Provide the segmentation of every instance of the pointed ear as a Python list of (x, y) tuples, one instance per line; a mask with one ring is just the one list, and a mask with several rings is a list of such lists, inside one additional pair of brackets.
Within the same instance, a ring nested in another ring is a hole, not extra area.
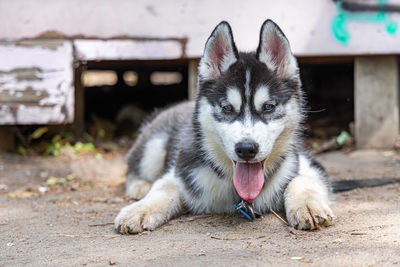
[(234, 42), (230, 25), (227, 22), (223, 21), (215, 28), (211, 35), (208, 39), (205, 46), (204, 54), (200, 61), (199, 68), (199, 75), (201, 80), (213, 79), (217, 78), (233, 64), (237, 61), (238, 57), (238, 52)]
[(268, 68), (276, 73), (279, 77), (284, 78), (289, 78), (293, 77), (298, 76), (298, 67), (296, 58), (292, 54), (289, 43), (287, 39), (279, 27), (271, 20), (266, 20), (263, 24), (260, 33), (260, 39), (259, 44), (256, 55), (259, 60), (267, 65)]

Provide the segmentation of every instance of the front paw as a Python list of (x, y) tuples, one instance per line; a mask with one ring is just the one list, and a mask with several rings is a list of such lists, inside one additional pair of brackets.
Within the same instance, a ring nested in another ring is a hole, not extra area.
[(130, 182), (128, 186), (127, 185), (126, 194), (131, 198), (137, 200), (139, 200), (145, 197), (150, 190), (152, 186), (152, 184), (144, 180), (137, 179), (139, 180), (134, 180)]
[(328, 226), (333, 223), (334, 215), (328, 204), (324, 203), (324, 201), (319, 201), (313, 198), (303, 200), (301, 203), (293, 203), (286, 211), (286, 216), (289, 224), (297, 229), (306, 230), (312, 230), (319, 229), (323, 226)]
[(145, 230), (153, 230), (158, 227), (165, 223), (167, 219), (167, 215), (162, 213), (160, 210), (158, 212), (156, 207), (152, 207), (142, 200), (142, 201), (137, 202), (123, 208), (121, 210), (115, 220), (114, 224), (116, 231), (122, 234), (134, 234), (142, 232)]

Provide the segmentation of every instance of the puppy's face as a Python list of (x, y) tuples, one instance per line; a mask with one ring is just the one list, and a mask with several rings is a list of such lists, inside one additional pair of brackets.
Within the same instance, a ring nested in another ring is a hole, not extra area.
[(216, 135), (216, 139), (230, 159), (236, 162), (261, 162), (271, 153), (274, 144), (280, 135), (287, 129), (297, 125), (301, 118), (299, 102), (300, 94), (300, 83), (298, 78), (297, 63), (290, 50), (288, 41), (278, 27), (271, 21), (266, 21), (261, 29), (259, 46), (256, 54), (239, 54), (235, 46), (229, 25), (225, 21), (218, 25), (211, 35), (207, 42), (204, 54), (199, 67), (200, 83), (199, 103), (200, 111), (208, 111), (209, 120), (205, 120), (208, 128), (213, 130)]

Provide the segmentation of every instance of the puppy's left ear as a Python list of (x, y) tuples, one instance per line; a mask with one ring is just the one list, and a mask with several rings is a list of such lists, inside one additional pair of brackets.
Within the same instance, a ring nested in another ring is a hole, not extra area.
[(267, 65), (268, 68), (276, 73), (279, 77), (284, 78), (292, 78), (298, 76), (298, 67), (296, 58), (292, 54), (289, 43), (287, 39), (279, 27), (271, 20), (266, 20), (263, 24), (260, 33), (260, 39), (259, 44), (256, 55), (259, 60)]
[(211, 35), (208, 39), (205, 46), (204, 53), (199, 65), (199, 73), (200, 79), (206, 80), (211, 79), (216, 79), (224, 72), (234, 63), (238, 60), (238, 52), (233, 39), (232, 31), (230, 26), (227, 22), (223, 21), (215, 28)]

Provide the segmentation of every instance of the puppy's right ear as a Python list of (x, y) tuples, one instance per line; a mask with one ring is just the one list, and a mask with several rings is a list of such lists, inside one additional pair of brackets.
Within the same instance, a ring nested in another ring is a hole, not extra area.
[(200, 61), (199, 68), (199, 76), (201, 80), (216, 79), (234, 63), (238, 60), (238, 52), (236, 47), (234, 43), (233, 37), (230, 25), (227, 22), (223, 21), (215, 28), (211, 35), (208, 39), (205, 46), (204, 54)]
[(296, 58), (292, 54), (288, 40), (279, 27), (271, 20), (266, 20), (263, 24), (260, 33), (260, 38), (259, 45), (257, 50), (256, 57), (262, 62), (267, 65), (268, 68), (276, 73), (279, 77), (283, 78), (287, 78), (298, 77), (298, 67)]

